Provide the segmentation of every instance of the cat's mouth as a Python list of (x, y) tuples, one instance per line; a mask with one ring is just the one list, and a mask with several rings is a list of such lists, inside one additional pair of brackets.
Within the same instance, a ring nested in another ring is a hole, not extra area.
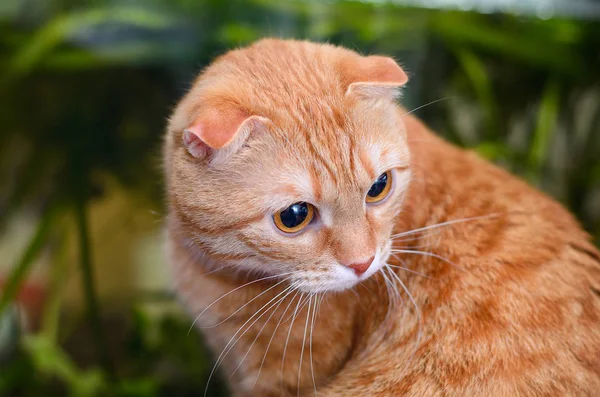
[(346, 266), (336, 263), (324, 274), (317, 277), (310, 275), (306, 275), (305, 279), (297, 282), (298, 289), (311, 293), (338, 292), (349, 289), (368, 279), (382, 269), (385, 262), (382, 254), (379, 249), (375, 255), (373, 261), (366, 271), (359, 275), (352, 269)]

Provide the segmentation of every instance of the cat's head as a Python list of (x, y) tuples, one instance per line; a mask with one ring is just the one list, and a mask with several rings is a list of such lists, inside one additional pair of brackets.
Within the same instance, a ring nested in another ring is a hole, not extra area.
[(351, 51), (329, 45), (295, 41), (263, 40), (247, 48), (232, 51), (221, 57), (202, 73), (171, 118), (166, 145), (166, 168), (170, 202), (170, 215), (178, 227), (177, 235), (193, 250), (204, 253), (211, 261), (225, 262), (243, 272), (254, 271), (269, 275), (281, 275), (303, 291), (318, 292), (346, 289), (371, 276), (382, 268), (389, 254), (392, 229), (410, 180), (409, 155), (403, 124), (394, 101), (398, 88), (406, 83), (407, 76), (392, 59), (378, 56), (365, 57)]

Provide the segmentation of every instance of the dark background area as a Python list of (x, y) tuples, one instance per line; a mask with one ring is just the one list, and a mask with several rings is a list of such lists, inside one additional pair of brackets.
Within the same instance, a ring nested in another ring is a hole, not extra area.
[[(160, 157), (161, 138), (170, 112), (198, 72), (219, 54), (266, 36), (303, 38), (340, 44), (367, 54), (380, 53), (394, 56), (411, 75), (401, 103), (427, 122), (446, 139), (473, 150), (528, 180), (569, 207), (598, 243), (600, 234), (600, 4), (589, 1), (338, 1), (275, 1), (157, 0), (139, 1), (1, 0), (0, 5), (0, 396), (97, 395), (123, 396), (202, 395), (213, 362), (197, 332), (187, 333), (191, 322), (169, 291), (161, 243), (161, 227), (164, 210)], [(209, 395), (227, 395), (222, 381), (213, 381)]]

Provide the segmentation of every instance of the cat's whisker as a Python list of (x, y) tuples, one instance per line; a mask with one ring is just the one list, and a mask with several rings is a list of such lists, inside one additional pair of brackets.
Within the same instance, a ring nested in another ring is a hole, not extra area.
[[(391, 291), (387, 277), (384, 273), (383, 268), (381, 272), (388, 298), (388, 301), (390, 305), (394, 305), (394, 298)], [(389, 312), (389, 307), (388, 310)]]
[[(201, 328), (205, 329), (214, 328), (224, 323), (231, 318), (236, 314), (242, 310), (251, 303), (267, 292), (276, 287), (290, 280), (292, 278), (288, 277), (278, 282), (264, 291), (259, 294), (248, 301), (235, 311), (229, 315), (229, 316), (217, 323), (209, 326), (203, 326), (199, 328)], [(202, 315), (202, 313), (198, 316)], [(206, 310), (205, 308), (204, 311)]]
[[(406, 267), (388, 264), (389, 267), (400, 269), (408, 272), (413, 273), (428, 279), (432, 279), (431, 277), (426, 275), (426, 274), (410, 269)], [(395, 256), (399, 254), (397, 254), (392, 255)]]
[(400, 117), (402, 118), (416, 111), (436, 103), (439, 102), (450, 99), (456, 99), (460, 97), (456, 96), (450, 96), (448, 97), (440, 98), (425, 104), (417, 107), (407, 112), (401, 116)]
[(381, 273), (383, 278), (389, 300), (390, 303), (394, 303), (392, 302), (393, 298), (392, 295), (390, 291), (389, 282), (387, 279), (387, 278), (382, 269)]
[(256, 342), (271, 319), (274, 316), (278, 309), (285, 300), (294, 290), (292, 287), (288, 294), (287, 294), (280, 300), (275, 308), (271, 314), (266, 320), (248, 349), (238, 365), (230, 375), (230, 380), (237, 371), (241, 366), (253, 347)]
[(284, 350), (282, 356), (281, 370), (280, 371), (281, 386), (283, 389), (283, 377), (285, 361), (285, 357), (287, 350), (288, 345), (290, 336), (293, 328), (293, 324), (295, 320), (298, 313), (298, 308), (299, 308), (303, 298), (304, 298), (304, 293), (302, 293), (293, 314), (291, 322), (288, 330), (288, 334), (286, 338), (286, 341), (284, 346)]
[(413, 235), (410, 235), (409, 237), (399, 238), (394, 238), (393, 234), (390, 238), (390, 240), (394, 243), (407, 242), (416, 241), (430, 237), (436, 234), (438, 234), (443, 230), (435, 230), (427, 232), (422, 232), (423, 234), (418, 233), (418, 232)]
[(413, 234), (420, 232), (429, 230), (441, 227), (453, 225), (454, 224), (467, 222), (476, 220), (492, 218), (500, 215), (500, 213), (494, 213), (490, 214), (481, 216), (464, 218), (442, 222), (440, 223), (423, 227), (395, 234), (391, 236), (392, 239)]
[(320, 296), (317, 296), (314, 303), (314, 307), (310, 332), (309, 345), (309, 352), (310, 362), (311, 374), (313, 385), (315, 397), (317, 396), (317, 390), (315, 378), (314, 373), (313, 359), (312, 346), (313, 334), (317, 312), (319, 304)]
[(396, 300), (399, 300), (401, 304), (404, 304), (404, 298), (403, 298), (401, 293), (398, 289), (395, 282), (394, 283), (393, 271), (390, 267), (386, 267), (387, 272), (389, 273), (389, 277), (390, 283), (395, 291), (396, 295)]
[(297, 383), (297, 397), (301, 396), (300, 395), (300, 387), (301, 375), (303, 359), (304, 348), (305, 344), (309, 321), (310, 317), (313, 295), (309, 296), (307, 312), (306, 320), (305, 325), (301, 350), (298, 370)]
[(279, 327), (280, 326), (285, 315), (291, 306), (291, 305), (300, 292), (300, 291), (296, 289), (296, 293), (291, 299), (279, 320), (267, 345), (263, 358), (253, 385), (253, 387), (255, 386), (259, 378), (260, 374), (268, 353), (270, 346)]
[(210, 304), (204, 309), (201, 312), (194, 320), (187, 333), (188, 336), (197, 321), (205, 312), (222, 299), (231, 294), (245, 287), (258, 282), (279, 277), (289, 275), (295, 272), (289, 272), (284, 274), (269, 276), (265, 277), (251, 281), (228, 292), (224, 294)]
[(399, 246), (392, 246), (392, 249), (406, 249), (425, 248), (430, 248), (435, 244), (432, 242), (430, 243), (426, 243), (417, 245)]
[(423, 273), (417, 272), (416, 270), (410, 269), (405, 260), (401, 257), (401, 253), (392, 253), (391, 256), (392, 256), (402, 264), (402, 266), (398, 266), (398, 268), (402, 268), (401, 269), (409, 272), (413, 272), (422, 276), (429, 279), (433, 279), (434, 278), (430, 277)]
[[(252, 318), (264, 310), (264, 312), (254, 320), (251, 324), (247, 326), (245, 331), (240, 335), (229, 349), (225, 354), (226, 355), (233, 347), (250, 328), (264, 315), (275, 306), (280, 302), (283, 302), (294, 290), (293, 286), (289, 286), (284, 290), (282, 291), (274, 297), (268, 302), (264, 305), (245, 322), (238, 330), (238, 332), (241, 331)], [(282, 294), (286, 294), (284, 296), (278, 299)], [(271, 303), (275, 300), (277, 300), (275, 303)]]
[(201, 273), (200, 276), (203, 277), (210, 275), (228, 268), (232, 268), (233, 266), (226, 264), (225, 264), (220, 267), (216, 269), (214, 269), (205, 273)]
[[(301, 305), (298, 310), (299, 312), (303, 310), (303, 309), (306, 305), (308, 301), (308, 299), (305, 299)], [(284, 323), (288, 321), (292, 316), (292, 314), (290, 314), (287, 319), (286, 319), (283, 321)]]
[(447, 263), (459, 270), (464, 272), (464, 269), (460, 267), (448, 259), (436, 254), (428, 252), (415, 250), (391, 250), (392, 253), (396, 253), (397, 254), (401, 253), (408, 254), (413, 254), (417, 255), (428, 256), (438, 259)]
[(372, 294), (374, 294), (374, 293), (371, 289), (367, 287), (365, 283), (359, 283), (358, 286), (360, 286), (364, 288)]
[(395, 284), (387, 273), (388, 273), (389, 269), (384, 266), (381, 271), (383, 277), (385, 282), (386, 288), (388, 294), (389, 304), (386, 311), (385, 321), (386, 323), (391, 313), (393, 313), (393, 308), (396, 307), (399, 303), (403, 303), (403, 299), (400, 293)]
[[(240, 327), (238, 329), (231, 338), (217, 359), (209, 376), (207, 382), (204, 395), (206, 396), (210, 382), (215, 373), (216, 370), (224, 360), (225, 357), (241, 337), (265, 314), (269, 311), (271, 307), (268, 307), (273, 301), (278, 299), (281, 295), (287, 293), (290, 289), (294, 289), (292, 285), (290, 285), (270, 300), (257, 311)], [(246, 326), (251, 320), (260, 314), (253, 323), (249, 325), (243, 333), (234, 341), (236, 337)], [(285, 299), (286, 295), (280, 299)], [(264, 310), (264, 311), (261, 315), (260, 313)]]
[[(388, 268), (384, 266), (381, 273), (385, 281), (386, 287), (387, 290), (393, 305), (395, 306), (397, 303), (398, 298), (400, 298), (400, 293), (399, 291), (386, 272)], [(395, 291), (395, 294), (392, 294), (391, 291)]]
[(391, 273), (400, 284), (408, 296), (412, 303), (415, 309), (415, 312), (417, 316), (418, 328), (417, 336), (415, 344), (415, 348), (412, 354), (410, 359), (407, 361), (410, 361), (418, 349), (422, 335), (422, 316), (419, 308), (417, 304), (412, 295), (404, 283), (400, 278), (395, 272), (391, 271)]
[[(392, 248), (395, 244), (404, 243), (417, 242), (421, 240), (429, 239), (433, 237), (442, 233), (446, 229), (442, 228), (434, 228), (432, 229), (424, 230), (404, 235), (405, 232), (400, 233), (392, 235), (390, 239), (392, 242)], [(395, 247), (398, 248), (404, 248), (402, 247)], [(450, 226), (448, 225), (442, 225), (445, 226)]]

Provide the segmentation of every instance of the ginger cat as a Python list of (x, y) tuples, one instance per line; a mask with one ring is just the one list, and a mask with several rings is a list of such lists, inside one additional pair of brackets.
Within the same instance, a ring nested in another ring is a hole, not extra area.
[(268, 39), (223, 55), (203, 72), (175, 110), (166, 133), (164, 153), (169, 204), (168, 243), (175, 288), (214, 351), (218, 369), (229, 382), (235, 396), (317, 395), (322, 396), (600, 396), (600, 255), (573, 217), (560, 205), (499, 168), (440, 139), (394, 102), (398, 90), (408, 78), (392, 58), (361, 55), (332, 45)]

